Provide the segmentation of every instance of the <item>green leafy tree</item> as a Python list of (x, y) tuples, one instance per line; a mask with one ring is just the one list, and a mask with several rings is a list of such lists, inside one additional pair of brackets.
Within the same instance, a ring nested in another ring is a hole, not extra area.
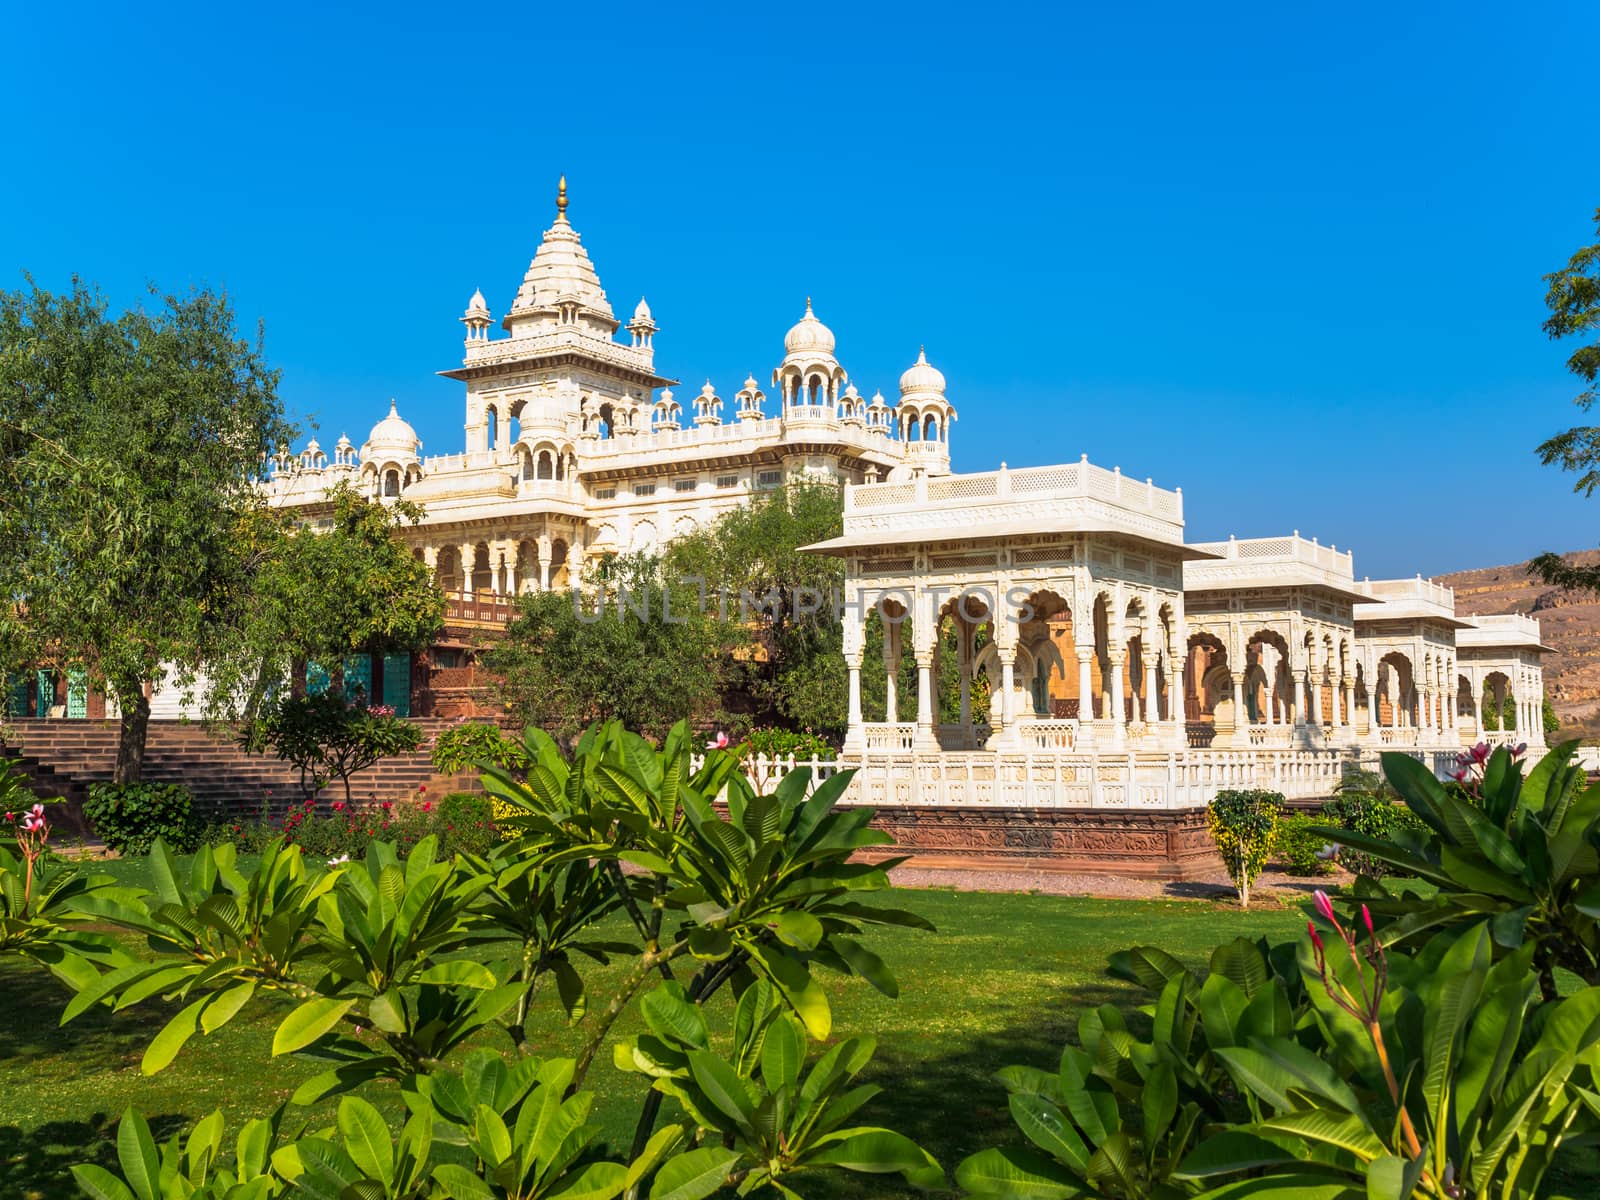
[(698, 591), (665, 576), (656, 557), (632, 554), (611, 560), (593, 590), (586, 595), (556, 591), (524, 595), (503, 640), (485, 655), (485, 665), (502, 679), (503, 697), (519, 721), (569, 736), (598, 720), (617, 720), (658, 738), (679, 719), (706, 721), (718, 717), (722, 682), (729, 667), (726, 651), (727, 627), (703, 608)]
[(783, 724), (842, 736), (847, 710), (847, 676), (842, 654), (842, 633), (835, 606), (843, 584), (844, 564), (835, 558), (801, 552), (803, 547), (842, 533), (842, 492), (826, 483), (793, 483), (759, 496), (692, 535), (675, 541), (666, 553), (666, 565), (675, 575), (704, 581), (708, 596), (721, 617), (723, 597), (736, 677), (732, 682), (752, 703), (755, 724)]
[(1248, 907), (1251, 886), (1265, 866), (1272, 846), (1275, 829), (1285, 800), (1281, 794), (1262, 790), (1220, 790), (1207, 808), (1208, 825), (1215, 845), (1238, 892), (1242, 907)]
[(123, 715), (113, 780), (128, 783), (140, 777), (150, 708), (147, 691), (173, 669), (180, 683), (191, 680), (229, 639), (249, 604), (249, 563), (240, 530), (264, 502), (251, 477), (268, 453), (291, 436), (276, 393), (278, 373), (267, 365), (260, 341), (240, 338), (228, 298), (208, 290), (165, 296), (112, 318), (100, 293), (75, 279), (69, 291), (56, 295), (33, 285), (0, 295), (0, 546), (0, 589), (12, 602), (0, 609), (0, 643), (12, 657), (85, 670), (89, 683), (114, 697)]
[(423, 650), (443, 629), (445, 601), (426, 564), (415, 557), (401, 538), (403, 530), (421, 521), (423, 509), (403, 499), (380, 503), (369, 500), (342, 480), (327, 492), (309, 525), (285, 510), (257, 511), (248, 520), (242, 534), (250, 564), (249, 601), (243, 619), (229, 630), (230, 639), (208, 664), (207, 715), (221, 719), (255, 718), (268, 697), (287, 684), (297, 662), (341, 662), (351, 652), (386, 653)]
[[(1574, 253), (1564, 267), (1545, 276), (1548, 316), (1542, 327), (1551, 340), (1577, 338), (1583, 342), (1567, 358), (1568, 369), (1582, 381), (1583, 389), (1573, 401), (1587, 413), (1600, 395), (1596, 385), (1600, 375), (1600, 239)], [(1578, 474), (1575, 490), (1589, 496), (1600, 486), (1600, 426), (1579, 424), (1543, 442), (1537, 450), (1543, 462)], [(1600, 566), (1580, 566), (1555, 553), (1544, 553), (1531, 561), (1530, 570), (1550, 586), (1600, 592)], [(1600, 236), (1600, 208), (1595, 213), (1596, 233)]]
[(303, 796), (310, 801), (334, 778), (343, 782), (345, 804), (351, 803), (350, 777), (387, 757), (414, 751), (421, 745), (422, 733), (417, 726), (393, 715), (392, 710), (347, 703), (346, 698), (330, 692), (317, 695), (282, 698), (269, 713), (248, 725), (240, 734), (240, 744), (255, 754), (268, 751), (297, 767)]
[(1543, 730), (1547, 736), (1559, 733), (1561, 723), (1548, 696), (1542, 698), (1541, 705), (1541, 714)]

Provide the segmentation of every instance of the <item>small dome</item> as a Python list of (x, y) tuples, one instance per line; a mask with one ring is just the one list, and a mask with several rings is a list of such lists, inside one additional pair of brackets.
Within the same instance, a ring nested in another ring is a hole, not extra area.
[(363, 457), (375, 457), (381, 455), (416, 458), (420, 442), (413, 427), (398, 415), (396, 403), (392, 398), (389, 414), (374, 426), (365, 445), (362, 449)]
[(635, 322), (648, 322), (653, 320), (652, 313), (645, 299), (642, 296), (636, 308), (632, 317)]
[(701, 390), (701, 396), (706, 399), (711, 399), (715, 397), (715, 390), (710, 380), (707, 379)]
[(748, 391), (754, 391), (758, 389), (759, 385), (757, 381), (753, 375), (749, 375), (743, 384), (743, 388)]
[(903, 373), (898, 384), (902, 395), (916, 393), (937, 393), (941, 395), (945, 392), (946, 380), (942, 373), (928, 363), (924, 350), (920, 350), (917, 362)]
[(346, 435), (342, 433), (336, 445), (336, 450), (343, 451), (348, 451), (355, 448)]
[(831, 355), (835, 347), (835, 337), (831, 330), (816, 318), (812, 310), (811, 300), (808, 296), (804, 316), (785, 335), (784, 343), (786, 352), (792, 354), (815, 351)]
[(308, 443), (304, 452), (313, 456), (320, 452), (321, 448), (316, 438), (312, 437)]
[(468, 318), (476, 318), (481, 317), (488, 320), (490, 313), (486, 301), (480, 289), (476, 289), (470, 300), (464, 315)]

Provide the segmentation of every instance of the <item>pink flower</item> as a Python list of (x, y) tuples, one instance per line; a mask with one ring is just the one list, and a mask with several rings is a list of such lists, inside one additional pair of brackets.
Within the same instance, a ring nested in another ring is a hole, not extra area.
[(1472, 747), (1469, 753), (1473, 761), (1480, 764), (1485, 763), (1490, 756), (1491, 750), (1488, 744), (1480, 741)]
[(1325, 949), (1324, 944), (1313, 922), (1308, 921), (1308, 933), (1320, 958)]
[(1374, 927), (1368, 906), (1365, 904), (1361, 904), (1361, 913), (1362, 919), (1369, 936), (1375, 936)]
[(1331, 902), (1325, 891), (1318, 889), (1315, 894), (1315, 906), (1318, 913), (1330, 922), (1336, 922)]
[(4, 814), (6, 822), (13, 822), (15, 819), (15, 813), (8, 811)]
[(433, 806), (431, 801), (424, 801), (421, 806), (421, 811), (426, 812), (430, 812)]
[(31, 812), (34, 817), (42, 819), (45, 814), (44, 806), (40, 803), (35, 803), (32, 808)]
[(331, 806), (334, 812), (341, 812), (345, 810), (346, 806), (343, 801), (335, 801)]
[(718, 731), (716, 737), (707, 743), (707, 749), (725, 749), (729, 744), (729, 739), (726, 731)]
[(393, 805), (392, 802), (385, 801), (380, 804), (381, 809), (386, 812), (392, 809)]
[(1458, 783), (1464, 783), (1468, 774), (1466, 769), (1462, 768), (1452, 773), (1451, 778)]
[(426, 785), (421, 785), (419, 788), (419, 794), (425, 795), (427, 791)]

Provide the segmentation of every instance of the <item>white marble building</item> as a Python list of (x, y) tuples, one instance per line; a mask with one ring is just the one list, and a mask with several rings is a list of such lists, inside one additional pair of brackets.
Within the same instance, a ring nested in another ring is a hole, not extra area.
[(949, 473), (949, 429), (957, 414), (944, 396), (945, 378), (919, 354), (900, 379), (898, 403), (860, 395), (837, 356), (835, 338), (806, 301), (803, 315), (783, 338), (783, 356), (771, 374), (771, 398), (751, 375), (726, 402), (709, 379), (686, 405), (654, 366), (657, 325), (642, 298), (625, 328), (615, 315), (579, 236), (569, 220), (563, 179), (554, 223), (545, 233), (496, 336), (483, 292), (474, 293), (462, 318), (466, 333), (462, 363), (440, 373), (465, 385), (465, 451), (424, 457), (420, 440), (393, 403), (359, 448), (342, 435), (330, 460), (315, 440), (296, 456), (284, 451), (272, 465), (266, 486), (273, 502), (314, 510), (328, 484), (347, 479), (372, 496), (404, 496), (424, 506), (428, 517), (413, 539), (449, 593), (475, 598), (581, 583), (585, 569), (607, 554), (656, 548), (743, 502), (750, 495), (797, 478), (858, 482)]
[[(1041, 804), (1175, 807), (1200, 802), (1218, 787), (1254, 780), (1296, 794), (1326, 794), (1345, 767), (1382, 748), (1404, 748), (1448, 770), (1458, 749), (1478, 738), (1484, 687), (1514, 703), (1518, 739), (1542, 746), (1539, 625), (1529, 617), (1458, 617), (1450, 590), (1421, 580), (1357, 581), (1351, 554), (1295, 535), (1197, 544), (1184, 541), (1183, 494), (1089, 463), (952, 475), (949, 438), (956, 415), (942, 375), (921, 352), (900, 378), (896, 402), (859, 394), (809, 299), (770, 375), (770, 398), (752, 375), (725, 402), (710, 380), (685, 405), (655, 365), (657, 323), (642, 298), (625, 325), (617, 318), (569, 217), (563, 180), (556, 212), (499, 327), (481, 290), (465, 308), (462, 363), (440, 373), (464, 384), (464, 450), (430, 457), (393, 401), (359, 448), (341, 436), (330, 460), (314, 440), (300, 454), (281, 453), (263, 484), (273, 503), (301, 508), (314, 523), (327, 485), (347, 479), (375, 498), (403, 496), (424, 505), (426, 520), (407, 534), (452, 599), (452, 617), (490, 625), (506, 618), (516, 592), (578, 586), (606, 554), (658, 548), (761, 492), (797, 478), (836, 482), (845, 489), (844, 535), (813, 549), (846, 561), (845, 649), (851, 687), (847, 754), (865, 765), (861, 787), (867, 799), (954, 803), (1002, 798)], [(863, 713), (860, 682), (868, 621), (880, 621), (889, 686), (885, 712)], [(936, 712), (939, 658), (956, 653), (959, 711)], [(905, 655), (918, 665), (918, 694), (900, 698), (892, 682)]]

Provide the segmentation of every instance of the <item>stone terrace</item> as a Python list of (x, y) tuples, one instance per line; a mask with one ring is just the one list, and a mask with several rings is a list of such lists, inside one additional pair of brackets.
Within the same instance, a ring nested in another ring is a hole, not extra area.
[[(194, 722), (151, 720), (143, 776), (149, 782), (182, 783), (194, 797), (197, 814), (250, 815), (264, 806), (277, 815), (300, 796), (297, 770), (274, 756), (249, 754)], [(90, 784), (111, 779), (119, 730), (115, 721), (33, 720), (8, 722), (18, 735), (2, 756), (22, 758), (22, 768), (40, 797), (66, 799), (68, 808), (59, 818), (69, 825), (82, 824), (77, 812)], [(477, 788), (475, 775), (443, 776), (434, 772), (428, 752), (435, 735), (454, 722), (437, 719), (418, 719), (426, 739), (417, 753), (390, 757), (351, 778), (351, 795), (355, 802), (410, 800), (425, 785), (432, 794)], [(343, 797), (343, 785), (336, 781), (320, 796), (324, 804)]]

